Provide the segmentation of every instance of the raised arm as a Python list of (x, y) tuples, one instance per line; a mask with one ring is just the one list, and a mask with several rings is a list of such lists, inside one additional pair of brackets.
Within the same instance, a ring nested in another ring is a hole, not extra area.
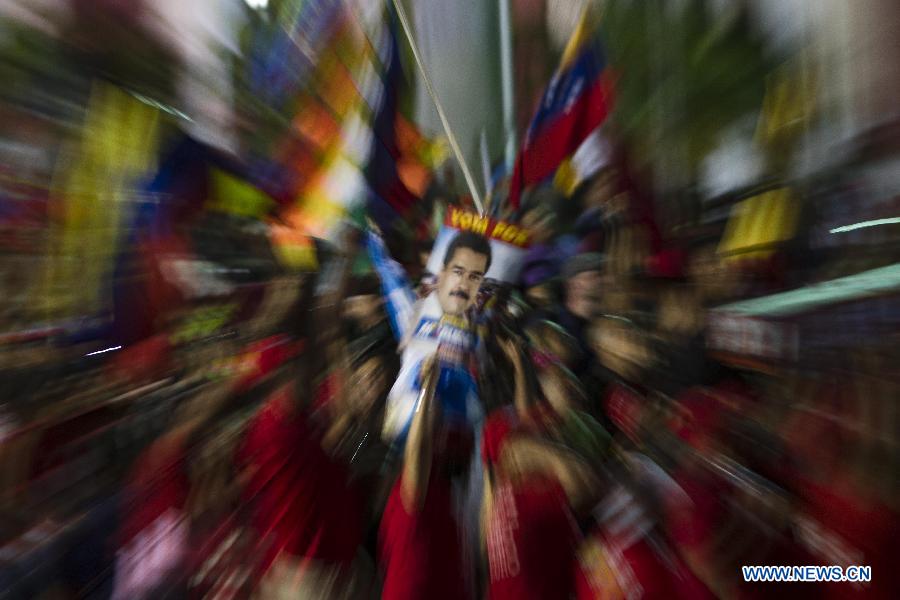
[(439, 410), (434, 397), (438, 378), (438, 364), (435, 356), (431, 356), (422, 364), (422, 387), (410, 428), (409, 434), (404, 450), (401, 491), (401, 498), (407, 511), (414, 512), (420, 508), (428, 486), (433, 455), (433, 442)]
[(390, 257), (382, 239), (376, 234), (372, 232), (366, 232), (366, 247), (370, 258), (381, 281), (382, 293), (392, 329), (398, 342), (402, 342), (406, 337), (410, 329), (416, 295), (401, 265)]

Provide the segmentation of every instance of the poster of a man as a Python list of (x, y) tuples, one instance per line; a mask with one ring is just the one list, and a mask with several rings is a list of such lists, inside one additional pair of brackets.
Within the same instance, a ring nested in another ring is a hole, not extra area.
[(425, 298), (418, 300), (401, 266), (389, 257), (383, 243), (377, 235), (370, 233), (367, 245), (373, 264), (381, 279), (382, 289), (392, 326), (403, 353), (401, 370), (388, 398), (383, 436), (385, 441), (402, 446), (414, 412), (420, 387), (419, 377), (422, 361), (437, 353), (441, 375), (435, 392), (445, 422), (471, 426), (480, 420), (481, 409), (474, 380), (469, 367), (469, 358), (479, 343), (470, 319), (482, 285), (486, 280), (513, 281), (517, 276), (528, 240), (527, 232), (516, 226), (451, 208), (432, 249), (426, 270), (436, 274), (435, 284)]
[(473, 306), (479, 289), (490, 267), (492, 255), (490, 243), (482, 236), (473, 232), (462, 232), (457, 234), (448, 247), (443, 260), (443, 267), (437, 278), (437, 291), (440, 304), (444, 314), (461, 316)]

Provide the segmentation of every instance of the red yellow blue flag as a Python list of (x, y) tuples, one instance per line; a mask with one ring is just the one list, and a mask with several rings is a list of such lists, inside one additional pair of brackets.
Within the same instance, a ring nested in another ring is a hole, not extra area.
[(592, 12), (586, 9), (566, 48), (559, 67), (547, 88), (532, 121), (517, 159), (511, 183), (509, 199), (514, 208), (518, 208), (521, 195), (525, 188), (543, 181), (552, 176), (563, 160), (577, 150), (586, 137), (605, 120), (612, 106), (612, 87), (606, 58), (599, 36), (597, 24)]

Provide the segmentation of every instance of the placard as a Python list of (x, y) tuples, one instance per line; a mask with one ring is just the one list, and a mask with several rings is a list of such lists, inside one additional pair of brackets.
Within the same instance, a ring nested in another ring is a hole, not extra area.
[(446, 252), (453, 239), (463, 231), (475, 232), (487, 238), (491, 246), (492, 257), (491, 265), (485, 278), (506, 283), (515, 283), (519, 276), (527, 249), (530, 245), (531, 235), (529, 231), (517, 224), (480, 215), (455, 207), (448, 207), (444, 224), (439, 233), (432, 249), (426, 268), (429, 273), (436, 274), (442, 270)]

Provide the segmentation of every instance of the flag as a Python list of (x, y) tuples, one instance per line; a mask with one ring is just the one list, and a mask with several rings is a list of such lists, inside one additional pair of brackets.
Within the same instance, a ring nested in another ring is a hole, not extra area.
[(115, 257), (124, 239), (123, 226), (133, 217), (131, 195), (146, 174), (155, 170), (161, 127), (160, 111), (114, 85), (97, 81), (93, 84), (84, 123), (75, 147), (74, 160), (60, 160), (51, 192), (58, 216), (50, 232), (50, 255), (44, 266), (43, 283), (37, 296), (49, 318), (100, 313), (107, 308), (107, 285), (111, 285), (110, 275), (115, 268)]
[(413, 124), (403, 116), (401, 108), (402, 94), (407, 86), (401, 62), (397, 17), (388, 6), (388, 34), (385, 46), (380, 51), (383, 69), (381, 102), (372, 124), (373, 135), (371, 152), (365, 174), (369, 188), (368, 201), (370, 216), (384, 232), (394, 229), (396, 222), (404, 218), (423, 195), (431, 181), (432, 171), (424, 157), (430, 154), (429, 143)]
[(587, 8), (565, 51), (559, 68), (545, 91), (540, 104), (532, 121), (517, 159), (512, 179), (509, 200), (513, 207), (517, 209), (524, 188), (540, 182), (550, 177), (565, 158), (577, 150), (586, 137), (604, 121), (611, 108), (611, 81), (596, 24)]
[(769, 190), (737, 203), (733, 209), (720, 242), (718, 252), (729, 261), (738, 261), (746, 259), (763, 259), (772, 255), (779, 244), (791, 239), (796, 234), (800, 205), (789, 188), (782, 187)]
[(282, 107), (291, 100), (318, 63), (319, 54), (327, 45), (343, 9), (343, 3), (339, 0), (311, 0), (304, 2), (282, 3), (276, 25), (263, 27), (256, 32), (255, 50), (248, 63), (250, 69), (249, 78), (253, 89), (260, 99), (274, 107)]
[(419, 198), (424, 196), (433, 177), (434, 144), (424, 136), (416, 126), (398, 113), (395, 124), (395, 131), (400, 155), (397, 161), (398, 176), (409, 191)]
[(289, 136), (278, 151), (279, 159), (292, 174), (288, 179), (285, 194), (292, 198), (282, 213), (282, 220), (288, 226), (304, 234), (319, 237), (328, 237), (353, 206), (364, 201), (365, 189), (361, 168), (367, 162), (371, 135), (369, 124), (371, 111), (365, 91), (366, 75), (373, 70), (374, 52), (366, 43), (365, 35), (345, 6), (341, 13), (334, 17), (335, 23), (326, 46), (321, 49), (317, 66), (310, 76), (307, 88), (293, 102), (295, 111)]
[(215, 167), (210, 170), (210, 195), (207, 201), (207, 208), (211, 210), (249, 218), (259, 218), (268, 213), (274, 203), (273, 199), (260, 189), (242, 178)]
[[(400, 59), (398, 39), (394, 13), (388, 10), (388, 42), (382, 57), (383, 62), (381, 104), (377, 109), (372, 125), (373, 133), (372, 148), (365, 172), (366, 179), (370, 187), (370, 206), (376, 223), (384, 229), (395, 214), (402, 214), (414, 200), (412, 194), (402, 184), (397, 173), (396, 162), (400, 153), (397, 143), (395, 127), (399, 101), (400, 89), (403, 84), (404, 76)], [(379, 201), (388, 205), (378, 206)]]

